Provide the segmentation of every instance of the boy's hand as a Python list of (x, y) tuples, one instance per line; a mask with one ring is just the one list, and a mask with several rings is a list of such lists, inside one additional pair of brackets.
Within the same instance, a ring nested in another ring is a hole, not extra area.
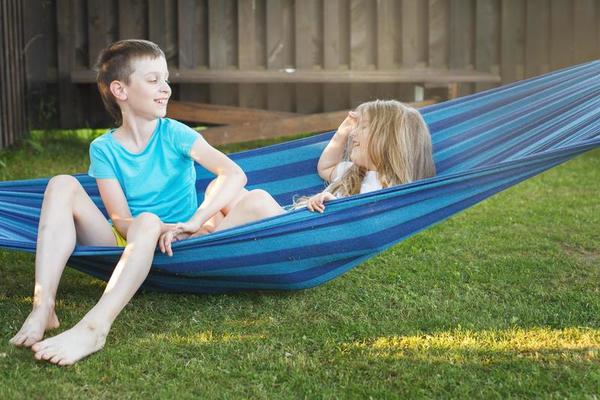
[(173, 252), (171, 246), (173, 242), (184, 239), (185, 234), (177, 233), (174, 228), (165, 232), (159, 237), (158, 244), (161, 252), (164, 254), (166, 253), (168, 256), (172, 256)]
[(170, 256), (174, 255), (171, 247), (172, 243), (189, 238), (201, 236), (212, 232), (212, 228), (203, 226), (197, 230), (189, 232), (194, 228), (194, 225), (190, 223), (179, 223), (174, 225), (171, 229), (161, 234), (158, 242), (161, 252)]
[(191, 220), (190, 221), (182, 223), (176, 223), (174, 229), (176, 234), (186, 233), (191, 235), (192, 234), (196, 232), (202, 228), (202, 224), (194, 222), (195, 221)]
[(337, 198), (333, 194), (324, 191), (320, 193), (309, 198), (307, 202), (307, 207), (309, 211), (314, 212), (318, 212), (323, 213), (325, 207), (324, 203), (327, 201), (334, 200)]

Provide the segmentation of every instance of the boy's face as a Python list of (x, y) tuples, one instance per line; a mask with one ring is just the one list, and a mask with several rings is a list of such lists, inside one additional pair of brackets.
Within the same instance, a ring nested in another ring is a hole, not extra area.
[(169, 74), (166, 61), (163, 57), (153, 58), (146, 57), (135, 59), (131, 61), (133, 72), (130, 76), (129, 83), (125, 88), (127, 95), (127, 103), (131, 112), (136, 116), (152, 119), (164, 117), (166, 113), (168, 100), (171, 94), (171, 89), (168, 83), (168, 76)]

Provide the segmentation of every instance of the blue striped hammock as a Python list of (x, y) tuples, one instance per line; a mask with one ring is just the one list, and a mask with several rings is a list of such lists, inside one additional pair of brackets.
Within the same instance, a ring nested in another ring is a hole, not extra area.
[[(422, 109), (431, 131), (438, 175), (429, 179), (330, 202), (324, 214), (299, 210), (251, 224), (174, 244), (174, 257), (170, 258), (158, 252), (144, 287), (168, 291), (206, 293), (259, 289), (286, 290), (308, 288), (327, 282), (404, 239), (526, 179), (600, 145), (600, 61), (595, 61)], [(250, 188), (262, 188), (272, 194), (282, 204), (290, 204), (295, 194), (315, 194), (325, 186), (316, 173), (317, 159), (334, 132), (330, 132), (304, 139), (235, 154), (231, 157), (246, 171)], [(30, 252), (35, 251), (39, 212), (48, 178), (0, 183), (0, 247)], [(120, 256), (122, 248), (77, 246), (69, 262), (72, 267), (107, 281)], [(94, 179), (82, 174), (76, 176), (97, 205), (104, 211)], [(200, 198), (212, 176), (197, 165), (197, 188)]]

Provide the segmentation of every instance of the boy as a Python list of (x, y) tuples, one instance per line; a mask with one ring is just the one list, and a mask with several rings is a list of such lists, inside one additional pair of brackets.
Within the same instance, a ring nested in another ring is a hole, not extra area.
[[(45, 193), (40, 216), (36, 254), (33, 309), (20, 330), (11, 340), (11, 344), (32, 348), (36, 358), (60, 365), (70, 365), (102, 348), (112, 323), (146, 278), (158, 243), (162, 252), (172, 255), (171, 242), (200, 230), (203, 224), (238, 197), (246, 183), (246, 177), (242, 170), (226, 156), (212, 147), (197, 133), (181, 123), (165, 118), (167, 105), (171, 92), (168, 81), (168, 70), (164, 54), (156, 44), (144, 40), (124, 40), (115, 43), (102, 51), (99, 57), (97, 82), (105, 107), (115, 117), (118, 127), (97, 138), (90, 146), (90, 175), (96, 178), (99, 191), (111, 221), (107, 221), (76, 179), (66, 175), (51, 178)], [(124, 251), (98, 303), (72, 328), (54, 337), (41, 341), (45, 331), (59, 327), (59, 321), (55, 312), (55, 296), (64, 267), (76, 244), (96, 246), (124, 246)], [(198, 208), (196, 198), (194, 160), (217, 176), (212, 185), (212, 192)]]

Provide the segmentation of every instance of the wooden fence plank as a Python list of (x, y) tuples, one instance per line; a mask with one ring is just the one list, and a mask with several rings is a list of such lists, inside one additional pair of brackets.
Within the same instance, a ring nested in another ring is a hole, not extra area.
[(47, 82), (47, 71), (51, 63), (52, 46), (55, 40), (51, 35), (51, 26), (52, 18), (48, 18), (50, 5), (36, 0), (27, 0), (23, 2), (24, 21), (23, 25), (24, 33), (24, 49), (26, 68), (26, 78), (28, 87), (27, 94), (27, 113), (32, 126), (57, 125), (57, 121), (51, 121), (55, 116), (44, 111), (44, 103), (49, 96), (49, 86)]
[[(178, 0), (178, 62), (180, 70), (190, 70), (198, 68), (206, 68), (208, 65), (208, 23), (207, 0)], [(186, 101), (192, 101), (205, 103), (209, 101), (209, 86), (206, 84), (181, 84), (179, 87), (179, 99)]]
[[(322, 56), (322, 25), (321, 0), (295, 0), (295, 51), (296, 69), (311, 70), (321, 67), (323, 63)], [(321, 86), (317, 84), (305, 84), (296, 91), (296, 111), (300, 113), (315, 113), (322, 109), (322, 99), (323, 95)]]
[[(236, 24), (237, 19), (236, 4), (234, 0), (208, 0), (209, 22), (209, 65), (211, 69), (226, 69), (231, 68), (237, 65), (237, 51), (235, 51), (237, 45)], [(227, 105), (238, 105), (238, 92), (236, 84), (210, 84), (210, 97), (211, 103)]]
[(574, 54), (573, 49), (574, 44), (573, 39), (574, 26), (573, 25), (573, 2), (570, 0), (553, 0), (550, 4), (550, 24), (551, 28), (550, 35), (550, 70), (558, 69), (570, 65), (573, 61)]
[(525, 32), (525, 8), (526, 4), (521, 0), (503, 0), (501, 11), (501, 29), (502, 33), (501, 42), (501, 74), (503, 84), (510, 83), (524, 78), (524, 74), (525, 56), (524, 52)]
[(17, 123), (15, 133), (15, 140), (19, 140), (21, 138), (27, 133), (26, 98), (27, 94), (26, 93), (27, 90), (25, 64), (24, 47), (25, 46), (23, 29), (20, 29), (24, 24), (23, 5), (20, 1), (15, 3), (16, 8), (15, 19), (18, 23), (18, 27), (16, 41), (16, 51), (15, 58), (18, 64), (16, 94), (17, 94), (16, 98), (18, 110), (17, 115)]
[(525, 69), (526, 77), (536, 76), (545, 73), (549, 71), (549, 39), (548, 35), (549, 29), (549, 0), (527, 0), (526, 19), (526, 46)]
[[(402, 66), (406, 68), (423, 67), (427, 61), (427, 32), (425, 24), (419, 22), (426, 21), (427, 9), (428, 3), (421, 0), (403, 0), (401, 12), (402, 36)], [(399, 88), (399, 96), (402, 101), (413, 101), (415, 98), (415, 90), (414, 85), (404, 85)]]
[(150, 40), (158, 45), (164, 52), (169, 65), (177, 63), (177, 7), (176, 0), (148, 0), (148, 36)]
[(82, 104), (80, 96), (77, 96), (77, 89), (71, 82), (71, 73), (74, 61), (74, 33), (71, 26), (75, 24), (74, 13), (74, 0), (57, 0), (56, 7), (56, 15), (58, 23), (57, 28), (57, 49), (58, 59), (57, 68), (59, 95), (59, 119), (61, 128), (74, 128), (82, 125), (80, 118), (82, 114), (81, 108)]
[[(88, 40), (89, 50), (88, 54), (89, 60), (89, 65), (93, 66), (96, 62), (99, 52), (106, 47), (116, 39), (116, 29), (114, 17), (116, 13), (115, 3), (113, 1), (95, 0), (87, 0), (87, 14)], [(72, 22), (76, 23), (76, 20)]]
[[(266, 12), (264, 0), (238, 0), (238, 66), (240, 70), (247, 69), (255, 69), (260, 66), (264, 67), (264, 42), (263, 35), (265, 15)], [(266, 108), (266, 95), (264, 85), (249, 83), (249, 84), (239, 84), (239, 106), (259, 108)]]
[[(450, 50), (450, 56), (449, 63), (451, 68), (462, 69), (474, 69), (474, 58), (475, 16), (474, 12), (475, 8), (475, 2), (471, 0), (450, 0)], [(461, 84), (459, 88), (459, 95), (471, 94), (474, 90), (473, 84)]]
[[(377, 61), (376, 52), (376, 13), (372, 6), (374, 4), (366, 0), (351, 0), (350, 5), (350, 65), (351, 69), (374, 69)], [(373, 99), (376, 95), (373, 88), (368, 84), (364, 83), (357, 83), (350, 86), (350, 105), (353, 108), (363, 102)]]
[(404, 67), (424, 66), (427, 58), (426, 33), (423, 27), (424, 24), (419, 21), (426, 21), (427, 2), (420, 0), (402, 0), (402, 63)]
[(5, 148), (5, 137), (8, 127), (8, 119), (9, 113), (7, 109), (6, 97), (4, 94), (4, 82), (8, 81), (6, 74), (7, 63), (5, 59), (5, 36), (4, 29), (6, 25), (5, 20), (4, 1), (0, 5), (0, 115), (7, 116), (0, 119), (0, 149)]
[[(499, 73), (499, 58), (500, 26), (499, 15), (500, 5), (499, 0), (478, 0), (476, 4), (476, 69), (480, 71)], [(489, 89), (495, 86), (494, 84), (484, 83), (479, 83), (475, 85), (475, 91), (480, 91)]]
[(448, 64), (448, 49), (449, 45), (448, 41), (449, 31), (449, 0), (429, 0), (429, 12), (428, 16), (429, 40), (429, 66), (439, 68), (447, 68)]
[[(393, 0), (381, 0), (377, 2), (377, 55), (377, 68), (381, 70), (389, 70), (397, 67), (396, 61), (401, 57), (402, 48), (397, 44), (402, 42), (399, 39), (401, 25), (397, 23), (397, 15), (400, 4)], [(393, 99), (397, 96), (399, 84), (376, 84), (377, 98), (386, 99)]]
[(593, 0), (579, 0), (574, 3), (574, 24), (575, 28), (574, 33), (575, 38), (574, 55), (574, 63), (580, 63), (592, 60), (598, 57), (594, 39), (597, 35), (597, 30), (600, 29), (596, 23), (596, 11), (597, 3)]
[(127, 0), (127, 1), (118, 1), (118, 35), (119, 39), (148, 39), (148, 5), (146, 0)]
[(597, 32), (596, 45), (596, 56), (600, 58), (600, 0), (596, 0), (596, 24), (595, 22)]
[[(266, 52), (268, 69), (277, 70), (292, 66), (294, 62), (293, 41), (293, 28), (294, 15), (293, 0), (267, 0), (266, 7), (266, 39), (267, 43)], [(276, 83), (267, 85), (267, 97), (268, 109), (272, 110), (289, 111), (295, 110), (295, 88), (293, 84)]]
[(11, 133), (11, 128), (13, 124), (14, 114), (10, 97), (9, 86), (3, 83), (11, 81), (10, 70), (10, 56), (8, 51), (10, 40), (9, 24), (10, 17), (8, 8), (9, 4), (6, 0), (0, 3), (0, 81), (3, 85), (0, 88), (0, 114), (4, 117), (0, 119), (0, 149), (10, 145), (11, 141), (10, 137)]
[[(91, 67), (95, 66), (99, 52), (117, 39), (117, 20), (114, 18), (117, 13), (117, 5), (114, 0), (107, 1), (101, 0), (88, 0), (87, 5), (88, 62)], [(87, 102), (90, 110), (87, 114), (86, 122), (92, 126), (100, 126), (104, 125), (109, 121), (108, 116), (104, 109), (100, 96), (96, 88), (88, 87), (78, 87), (79, 96), (86, 92)], [(73, 22), (85, 21), (85, 9), (78, 7), (75, 20)], [(81, 47), (85, 39), (80, 35), (75, 35), (75, 39)], [(75, 4), (81, 4), (79, 1)]]
[[(325, 0), (323, 3), (323, 17), (324, 21), (323, 44), (323, 67), (327, 70), (335, 70), (348, 68), (349, 36), (348, 23), (346, 16), (349, 11), (347, 0)], [(331, 84), (325, 83), (323, 86), (323, 107), (325, 111), (334, 111), (349, 108), (349, 89), (348, 85), (340, 84)]]

